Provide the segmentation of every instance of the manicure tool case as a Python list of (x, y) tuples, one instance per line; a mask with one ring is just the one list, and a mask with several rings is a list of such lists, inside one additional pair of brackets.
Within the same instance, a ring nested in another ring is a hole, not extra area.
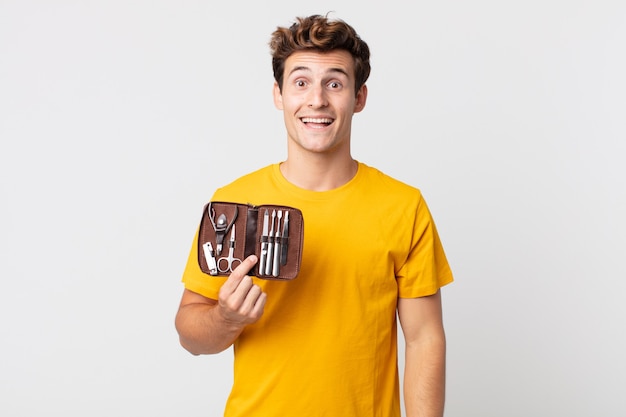
[(255, 253), (259, 260), (249, 274), (265, 279), (288, 280), (295, 278), (300, 270), (304, 228), (302, 212), (296, 208), (271, 204), (257, 206), (230, 202), (211, 201), (205, 205), (200, 224), (197, 249), (200, 268), (204, 273), (214, 276), (227, 276), (247, 257)]

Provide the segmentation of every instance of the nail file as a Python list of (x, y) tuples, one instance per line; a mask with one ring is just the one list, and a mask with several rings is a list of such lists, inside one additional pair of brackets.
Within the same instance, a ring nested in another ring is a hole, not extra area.
[(258, 269), (260, 274), (264, 273), (268, 249), (269, 222), (269, 213), (266, 208), (263, 218), (264, 218), (263, 223), (263, 229), (261, 239), (261, 252), (259, 261), (259, 265)]
[(276, 210), (273, 210), (271, 216), (271, 226), (268, 238), (268, 252), (265, 267), (265, 275), (271, 275), (272, 273), (273, 250), (274, 248), (273, 242), (274, 238), (274, 222), (276, 214)]
[(285, 210), (283, 225), (283, 229), (281, 234), (282, 240), (281, 255), (281, 259), (280, 261), (281, 265), (286, 265), (287, 261), (288, 246), (289, 224), (289, 211)]
[(280, 243), (280, 224), (282, 216), (282, 210), (278, 210), (277, 215), (276, 233), (274, 239), (274, 246), (273, 267), (272, 274), (275, 278), (279, 275), (281, 250)]

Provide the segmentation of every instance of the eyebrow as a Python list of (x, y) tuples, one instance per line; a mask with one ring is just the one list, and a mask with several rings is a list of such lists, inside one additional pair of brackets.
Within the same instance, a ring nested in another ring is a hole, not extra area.
[[(336, 67), (332, 67), (334, 68), (330, 68), (325, 72), (330, 73), (339, 73), (344, 75), (349, 78), (349, 75), (345, 69)], [(305, 66), (298, 66), (296, 67), (295, 67), (290, 71), (288, 75), (290, 75), (298, 71), (312, 72), (310, 68)]]

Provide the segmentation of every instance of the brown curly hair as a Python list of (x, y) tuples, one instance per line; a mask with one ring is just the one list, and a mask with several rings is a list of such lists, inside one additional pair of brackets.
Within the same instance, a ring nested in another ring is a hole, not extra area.
[(279, 26), (273, 33), (269, 44), (272, 57), (272, 64), (274, 77), (281, 91), (282, 89), (285, 61), (291, 54), (297, 51), (307, 51), (328, 52), (339, 49), (349, 52), (354, 57), (355, 71), (355, 92), (358, 92), (361, 87), (368, 79), (370, 72), (370, 53), (368, 45), (361, 39), (352, 26), (339, 19), (332, 20), (325, 16), (317, 15), (306, 17), (298, 17), (294, 23), (288, 28)]

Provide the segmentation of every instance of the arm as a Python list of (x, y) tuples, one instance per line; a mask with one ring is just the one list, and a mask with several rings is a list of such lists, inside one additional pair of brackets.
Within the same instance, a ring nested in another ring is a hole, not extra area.
[(194, 355), (218, 353), (228, 348), (242, 332), (246, 325), (256, 322), (263, 314), (266, 296), (257, 284), (256, 286), (246, 272), (251, 270), (257, 260), (256, 256), (249, 256), (232, 273), (219, 290), (218, 301), (185, 289), (181, 301), (175, 322), (182, 346)]
[(404, 379), (404, 398), (407, 417), (443, 417), (445, 390), (445, 367), (446, 345), (442, 316), (441, 295), (439, 291), (434, 295), (412, 299), (402, 298), (398, 299), (398, 313), (406, 344)]

